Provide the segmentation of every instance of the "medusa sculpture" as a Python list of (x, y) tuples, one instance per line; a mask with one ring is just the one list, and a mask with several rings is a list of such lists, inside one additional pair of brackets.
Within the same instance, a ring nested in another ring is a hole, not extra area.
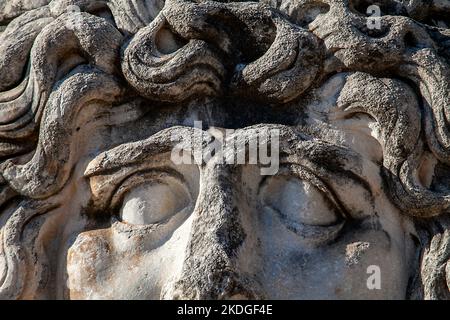
[[(34, 1), (0, 1), (0, 298), (5, 299), (375, 299), (448, 299), (450, 282), (450, 133), (449, 116), (450, 94), (450, 5), (445, 1), (292, 0), (249, 2), (162, 0), (74, 0)], [(203, 158), (203, 151), (211, 145), (232, 146)], [(263, 158), (262, 148), (271, 149)]]

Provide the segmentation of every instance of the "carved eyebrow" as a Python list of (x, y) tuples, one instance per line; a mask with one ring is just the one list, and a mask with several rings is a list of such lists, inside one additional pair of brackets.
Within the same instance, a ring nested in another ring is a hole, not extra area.
[(368, 192), (370, 196), (374, 195), (370, 184), (363, 173), (363, 161), (360, 155), (351, 149), (331, 144), (322, 141), (308, 140), (306, 141), (299, 141), (294, 150), (289, 150), (287, 154), (280, 158), (280, 164), (284, 165), (291, 164), (297, 164), (305, 167), (313, 172), (319, 177), (324, 180), (333, 181), (341, 181), (350, 180), (356, 183), (362, 187)]
[[(372, 191), (370, 185), (362, 175), (362, 161), (359, 155), (350, 149), (341, 147), (316, 140), (306, 140), (301, 134), (291, 127), (280, 125), (257, 125), (236, 130), (234, 134), (238, 138), (243, 138), (247, 146), (250, 131), (257, 130), (261, 133), (270, 136), (270, 130), (276, 129), (280, 131), (279, 147), (280, 155), (280, 164), (296, 163), (308, 168), (324, 178), (333, 180), (340, 179), (349, 179), (359, 184), (372, 195)], [(129, 167), (138, 167), (142, 164), (147, 163), (157, 156), (172, 151), (174, 147), (181, 148), (187, 151), (194, 151), (189, 139), (185, 138), (197, 135), (201, 135), (204, 143), (211, 137), (206, 131), (191, 127), (176, 126), (161, 131), (144, 140), (123, 144), (102, 153), (90, 162), (84, 173), (85, 178), (90, 178), (101, 175), (111, 175), (120, 170), (129, 171)]]
[[(146, 139), (135, 142), (126, 143), (101, 153), (90, 162), (83, 175), (88, 178), (93, 176), (107, 173), (125, 166), (141, 163), (150, 160), (157, 155), (172, 151), (176, 147), (188, 151), (194, 151), (191, 142), (187, 137), (202, 136), (202, 144), (207, 144), (211, 134), (198, 128), (181, 126), (176, 126), (162, 130)], [(299, 139), (298, 135), (292, 128), (282, 125), (257, 125), (236, 130), (234, 134), (237, 137), (244, 137), (246, 146), (248, 142), (249, 133), (255, 131), (270, 136), (270, 130), (276, 129), (281, 131), (280, 137), (282, 140), (279, 148), (284, 149), (289, 148), (289, 142), (293, 139)]]
[(170, 151), (176, 146), (182, 146), (184, 150), (190, 150), (191, 146), (187, 142), (185, 138), (194, 134), (204, 134), (201, 130), (196, 128), (175, 126), (161, 131), (144, 140), (123, 144), (101, 153), (89, 163), (84, 173), (84, 177), (89, 178), (97, 175), (101, 175), (128, 166), (145, 162), (152, 159), (156, 156)]

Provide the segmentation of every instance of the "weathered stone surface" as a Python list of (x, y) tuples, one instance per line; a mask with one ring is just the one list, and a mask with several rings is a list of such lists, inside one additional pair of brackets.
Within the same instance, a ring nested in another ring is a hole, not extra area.
[[(450, 2), (443, 0), (380, 0), (270, 0), (251, 2), (167, 0), (104, 0), (0, 1), (0, 299), (14, 299), (450, 299)], [(201, 154), (215, 146), (220, 152)]]

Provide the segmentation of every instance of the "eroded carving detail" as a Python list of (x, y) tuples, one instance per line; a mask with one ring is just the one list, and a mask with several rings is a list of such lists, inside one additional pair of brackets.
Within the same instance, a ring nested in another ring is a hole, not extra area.
[[(0, 1), (0, 298), (179, 298), (212, 299), (245, 298), (369, 298), (449, 299), (449, 268), (450, 145), (449, 120), (450, 88), (450, 5), (445, 1), (378, 1), (382, 14), (379, 29), (368, 28), (366, 10), (374, 1), (350, 0), (290, 0), (257, 2), (84, 0), (22, 1)], [(275, 176), (260, 176), (256, 165), (229, 165), (219, 162), (216, 154), (203, 164), (175, 165), (169, 158), (175, 144), (191, 154), (195, 153), (183, 139), (196, 134), (204, 146), (224, 128), (237, 129), (227, 138), (248, 149), (257, 132), (280, 131), (280, 170)], [(366, 286), (368, 265), (380, 265), (384, 287), (371, 291)], [(193, 120), (203, 120), (204, 130), (193, 128)]]

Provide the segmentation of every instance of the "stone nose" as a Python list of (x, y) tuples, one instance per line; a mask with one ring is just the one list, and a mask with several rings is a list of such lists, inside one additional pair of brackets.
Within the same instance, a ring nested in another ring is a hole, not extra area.
[(235, 190), (230, 167), (218, 169), (217, 165), (212, 165), (204, 174), (201, 180), (201, 188), (194, 215), (190, 241), (188, 245), (183, 267), (180, 277), (172, 284), (168, 290), (163, 290), (162, 299), (232, 299), (236, 298), (243, 299), (254, 299), (258, 296), (255, 292), (255, 285), (246, 277), (240, 273), (238, 264), (239, 256), (239, 249), (246, 238), (246, 233), (242, 226), (239, 208), (236, 204)]

